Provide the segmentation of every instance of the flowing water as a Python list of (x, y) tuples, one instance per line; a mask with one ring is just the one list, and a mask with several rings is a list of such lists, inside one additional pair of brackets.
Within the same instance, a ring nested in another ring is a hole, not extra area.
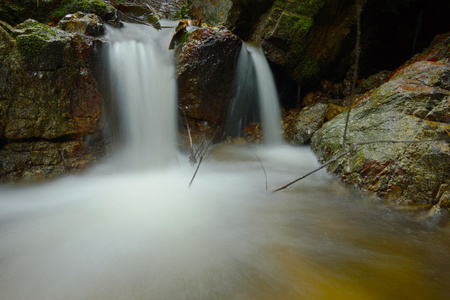
[[(266, 193), (266, 172), (268, 188), (279, 186), (318, 166), (314, 157), (307, 147), (215, 146), (204, 160), (192, 186), (188, 187), (193, 171), (186, 156), (172, 149), (161, 153), (162, 163), (154, 160), (158, 151), (153, 148), (132, 155), (134, 143), (151, 144), (138, 139), (146, 139), (156, 131), (155, 126), (170, 136), (170, 124), (149, 125), (144, 115), (138, 136), (126, 137), (136, 129), (123, 128), (126, 147), (111, 159), (82, 174), (32, 186), (0, 186), (0, 300), (18, 300), (209, 299), (447, 299), (449, 295), (449, 273), (450, 227), (438, 224), (439, 218), (418, 221), (406, 214), (383, 207), (345, 188), (322, 171), (279, 193)], [(112, 51), (125, 51), (115, 58), (137, 59), (138, 53), (148, 52), (126, 38), (113, 37)], [(117, 79), (119, 98), (135, 106), (141, 105), (135, 95), (145, 99), (146, 91), (119, 91), (127, 88), (128, 81)], [(143, 111), (132, 107), (121, 119), (125, 123)], [(144, 59), (132, 67), (137, 71), (143, 69), (138, 66), (151, 60)], [(172, 83), (165, 82), (159, 86), (171, 88)], [(161, 141), (168, 149), (173, 141)], [(141, 36), (143, 45), (150, 42)], [(133, 89), (140, 89), (141, 85), (132, 85)], [(173, 91), (158, 92), (171, 95)], [(149, 28), (144, 35), (153, 33)], [(160, 44), (167, 47), (163, 39)]]
[(274, 79), (269, 65), (260, 47), (244, 43), (239, 55), (236, 80), (236, 94), (230, 105), (229, 114), (226, 126), (226, 134), (238, 137), (246, 125), (252, 122), (261, 122), (263, 130), (263, 141), (265, 145), (274, 146), (282, 144), (281, 127), (281, 118), (279, 100)]
[(267, 145), (280, 145), (282, 141), (282, 138), (280, 134), (281, 130), (281, 119), (279, 101), (274, 79), (268, 63), (261, 48), (246, 44), (245, 46), (250, 53), (250, 56), (254, 64), (257, 84), (259, 101), (262, 118), (262, 123), (264, 134), (264, 143)]

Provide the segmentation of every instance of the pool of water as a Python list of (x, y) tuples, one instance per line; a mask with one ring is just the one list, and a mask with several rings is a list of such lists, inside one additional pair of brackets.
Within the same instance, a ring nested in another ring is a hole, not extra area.
[(178, 162), (169, 167), (153, 170), (125, 171), (112, 162), (106, 162), (85, 173), (31, 186), (0, 186), (0, 299), (18, 300), (187, 299), (449, 299), (450, 229), (437, 218), (421, 219), (380, 205), (358, 193), (350, 191), (324, 172), (319, 172), (278, 193), (266, 192), (265, 170), (269, 190), (286, 183), (316, 167), (317, 163), (309, 149), (284, 146), (274, 148), (215, 146), (204, 160), (190, 189), (188, 185), (194, 172), (186, 156), (178, 155)]

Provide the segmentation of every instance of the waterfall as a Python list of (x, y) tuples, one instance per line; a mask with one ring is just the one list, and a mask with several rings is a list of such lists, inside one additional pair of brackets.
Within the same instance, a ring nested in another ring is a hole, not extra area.
[(230, 104), (225, 131), (225, 135), (232, 136), (236, 136), (240, 137), (241, 133), (246, 125), (252, 122), (259, 122), (258, 92), (255, 78), (256, 78), (254, 65), (247, 49), (243, 46), (240, 51), (236, 73), (235, 85), (236, 89), (235, 95)]
[[(272, 73), (267, 61), (260, 47), (244, 44), (241, 50), (237, 69), (236, 84), (236, 94), (230, 106), (229, 120), (226, 129), (226, 133), (232, 135), (237, 135), (242, 130), (244, 126), (252, 121), (259, 121), (262, 123), (264, 144), (269, 145), (278, 145), (282, 143), (281, 130), (281, 122), (279, 101), (276, 87)], [(259, 111), (259, 120), (255, 114), (255, 111)]]
[(120, 109), (121, 128), (120, 133), (124, 146), (122, 163), (133, 169), (146, 169), (151, 167), (167, 165), (176, 155), (176, 84), (172, 54), (167, 49), (170, 40), (171, 30), (166, 34), (159, 33), (152, 27), (131, 24), (127, 24), (123, 29), (108, 28), (111, 42), (109, 50), (109, 59), (112, 94)]
[(281, 122), (279, 101), (276, 87), (272, 73), (267, 61), (261, 48), (246, 44), (246, 47), (250, 53), (255, 68), (259, 102), (261, 110), (263, 131), (264, 133), (264, 143), (268, 145), (274, 145), (281, 144), (282, 140), (281, 133)]

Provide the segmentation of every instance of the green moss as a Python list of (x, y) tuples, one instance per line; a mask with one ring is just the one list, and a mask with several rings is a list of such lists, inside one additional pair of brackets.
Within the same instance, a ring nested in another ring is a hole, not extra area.
[(57, 7), (56, 9), (52, 10), (48, 17), (48, 19), (56, 18), (59, 19), (63, 17), (68, 14), (73, 13), (80, 11), (87, 13), (93, 13), (103, 18), (107, 15), (114, 12), (114, 8), (111, 6), (100, 0), (64, 0), (62, 5)]
[(289, 0), (275, 0), (274, 7), (280, 8), (298, 14), (313, 17), (317, 14), (327, 1), (328, 0), (295, 0), (297, 1)]
[(174, 15), (174, 19), (176, 20), (185, 19), (190, 19), (191, 17), (192, 4), (192, 0), (187, 0), (181, 7)]

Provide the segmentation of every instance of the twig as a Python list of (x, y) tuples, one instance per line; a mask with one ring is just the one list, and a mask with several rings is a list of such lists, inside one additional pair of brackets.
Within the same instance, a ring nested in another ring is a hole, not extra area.
[(179, 109), (181, 109), (183, 113), (185, 120), (186, 125), (189, 139), (190, 144), (190, 148), (191, 154), (189, 158), (189, 161), (193, 164), (197, 163), (197, 161), (196, 157), (194, 153), (193, 147), (193, 143), (190, 128), (188, 122), (187, 116), (185, 112), (185, 109), (182, 109), (179, 105)]
[(198, 161), (197, 167), (189, 184), (188, 187), (191, 187), (192, 184), (194, 179), (195, 179), (197, 173), (204, 157), (206, 153), (206, 152), (211, 144), (213, 140), (213, 137), (208, 144), (204, 152), (201, 156), (199, 162)]
[(63, 151), (63, 149), (58, 149), (59, 152), (61, 157), (64, 169), (66, 173), (68, 172), (68, 168), (66, 162)]
[(258, 155), (253, 151), (253, 152), (255, 156), (259, 162), (264, 173), (265, 179), (265, 186), (267, 192), (268, 190), (268, 183), (266, 171), (262, 162)]
[(351, 111), (354, 100), (354, 96), (358, 74), (359, 65), (360, 49), (361, 24), (361, 16), (363, 0), (356, 0), (356, 42), (354, 51), (355, 53), (355, 57), (353, 77), (352, 81), (350, 94), (349, 99), (350, 97), (350, 102), (348, 105), (348, 109), (346, 119), (343, 136), (342, 145), (342, 151), (346, 151), (345, 150), (347, 135), (348, 125)]
[(292, 181), (285, 185), (279, 187), (272, 191), (273, 192), (277, 192), (281, 190), (283, 190), (295, 183), (322, 169), (327, 166), (353, 151), (358, 147), (364, 145), (376, 143), (412, 143), (433, 142), (442, 140), (446, 140), (444, 139), (433, 139), (429, 140), (407, 140), (403, 141), (395, 140), (375, 140), (359, 142), (352, 145), (352, 147), (348, 150), (342, 153), (333, 159), (326, 162), (317, 168), (302, 176)]

